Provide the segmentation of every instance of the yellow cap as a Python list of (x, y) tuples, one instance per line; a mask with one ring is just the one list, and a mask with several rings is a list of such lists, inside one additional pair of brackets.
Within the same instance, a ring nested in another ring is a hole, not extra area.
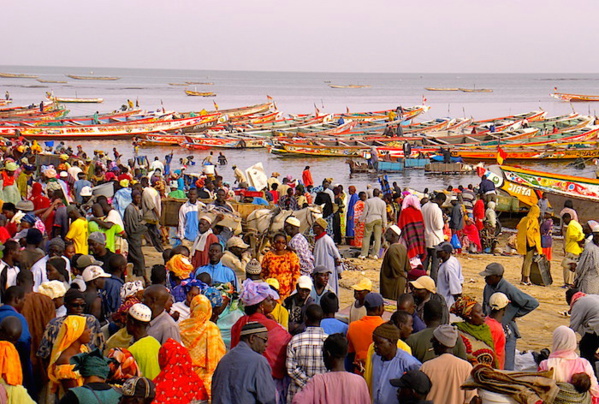
[(265, 280), (265, 283), (274, 288), (278, 291), (280, 287), (280, 285), (278, 280), (274, 278), (269, 278)]
[(351, 288), (358, 291), (365, 290), (372, 291), (372, 281), (366, 278), (362, 278), (357, 284), (351, 286)]
[(62, 160), (66, 160), (65, 161), (69, 159), (69, 156), (66, 154), (62, 154), (58, 157)]

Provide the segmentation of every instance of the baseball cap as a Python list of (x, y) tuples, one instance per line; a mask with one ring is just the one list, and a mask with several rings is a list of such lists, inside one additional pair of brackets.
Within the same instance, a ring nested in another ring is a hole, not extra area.
[(128, 312), (130, 316), (139, 321), (146, 322), (150, 322), (152, 318), (152, 314), (151, 309), (147, 306), (141, 303), (136, 303), (130, 307)]
[(415, 280), (416, 281), (411, 281), (410, 284), (416, 289), (424, 289), (432, 293), (436, 293), (436, 288), (435, 281), (429, 276), (420, 276), (420, 277)]
[(490, 307), (495, 310), (499, 310), (504, 308), (511, 302), (508, 298), (504, 293), (500, 292), (497, 292), (490, 296), (489, 303)]
[(250, 248), (248, 247), (250, 246), (243, 242), (243, 241), (240, 237), (234, 236), (227, 241), (226, 246), (228, 248), (234, 247), (238, 247), (243, 249)]
[(405, 373), (404, 373), (402, 377), (398, 379), (391, 379), (390, 384), (395, 387), (402, 388), (408, 388), (412, 389), (419, 394), (425, 395), (429, 393), (431, 389), (432, 384), (428, 376), (423, 372), (419, 370), (411, 370)]
[(313, 284), (311, 278), (307, 276), (304, 275), (299, 277), (297, 284), (298, 285), (300, 289), (307, 289), (312, 290)]
[(80, 196), (92, 196), (92, 191), (91, 187), (87, 186), (86, 186), (82, 188), (80, 192)]
[(265, 280), (266, 285), (267, 284), (278, 291), (280, 288), (280, 284), (278, 280), (274, 278), (269, 278)]
[(93, 232), (89, 234), (88, 239), (89, 240), (93, 241), (99, 244), (104, 245), (106, 244), (106, 236), (104, 233), (97, 231), (98, 232)]
[(324, 266), (316, 266), (313, 271), (313, 273), (332, 273), (332, 270)]
[(358, 283), (351, 286), (352, 289), (355, 290), (360, 291), (365, 290), (372, 291), (372, 281), (367, 278), (362, 278)]
[(83, 272), (82, 277), (84, 281), (85, 282), (89, 282), (98, 278), (107, 278), (111, 276), (110, 274), (105, 273), (103, 269), (101, 267), (94, 265), (90, 266), (88, 266)]
[(156, 394), (155, 387), (153, 381), (145, 377), (134, 377), (125, 381), (125, 382), (121, 388), (117, 389), (124, 397), (132, 397), (145, 399), (149, 399), (153, 400)]
[(502, 276), (504, 273), (504, 266), (499, 263), (492, 263), (487, 265), (484, 271), (479, 273), (479, 275), (484, 277), (488, 276), (497, 275)]
[(93, 256), (89, 255), (82, 255), (77, 259), (76, 263), (76, 267), (81, 270), (93, 265), (100, 266), (104, 264), (101, 261), (95, 260)]
[(368, 309), (370, 309), (381, 306), (385, 303), (381, 294), (374, 292), (373, 294), (372, 292), (367, 294), (364, 300), (364, 306)]
[(291, 216), (287, 218), (285, 222), (296, 227), (300, 227), (301, 223), (300, 220), (292, 216)]
[(443, 242), (434, 247), (436, 251), (444, 251), (448, 253), (453, 253), (453, 249), (452, 245), (448, 242)]

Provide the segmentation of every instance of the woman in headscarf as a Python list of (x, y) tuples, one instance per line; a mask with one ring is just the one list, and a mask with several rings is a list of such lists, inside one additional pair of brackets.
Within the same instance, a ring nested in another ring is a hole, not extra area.
[(355, 215), (355, 211), (354, 209), (356, 204), (359, 199), (355, 186), (351, 185), (348, 189), (349, 194), (347, 206), (346, 237), (346, 243), (349, 245), (354, 245), (355, 227), (354, 217)]
[(124, 348), (114, 348), (109, 350), (106, 357), (113, 360), (109, 363), (110, 371), (107, 378), (107, 382), (114, 385), (122, 385), (128, 379), (134, 377), (140, 377), (141, 373), (137, 363), (131, 352)]
[(209, 263), (209, 257), (208, 253), (210, 245), (215, 243), (219, 243), (218, 237), (213, 232), (212, 227), (213, 219), (208, 216), (203, 216), (199, 218), (198, 227), (198, 233), (191, 250), (191, 263), (194, 268), (198, 268)]
[(58, 398), (62, 397), (68, 389), (83, 385), (83, 378), (81, 374), (74, 369), (74, 365), (70, 363), (70, 359), (77, 354), (88, 351), (86, 344), (91, 341), (91, 330), (87, 327), (85, 317), (74, 315), (66, 317), (61, 327), (53, 347), (48, 368), (48, 374), (50, 381), (50, 394), (58, 394)]
[(334, 240), (337, 244), (341, 244), (343, 239), (342, 226), (342, 221), (341, 219), (343, 215), (345, 206), (341, 189), (338, 186), (333, 189), (334, 196), (333, 207), (333, 228)]
[(23, 376), (19, 354), (12, 342), (6, 341), (0, 341), (0, 387), (3, 387), (10, 401), (3, 401), (3, 398), (0, 394), (0, 402), (5, 403), (32, 404), (36, 403), (31, 398), (26, 390), (23, 386)]
[(522, 272), (521, 284), (527, 285), (531, 285), (530, 280), (530, 274), (531, 268), (535, 254), (543, 255), (539, 222), (540, 208), (536, 205), (532, 205), (526, 217), (521, 219), (517, 227), (517, 253), (524, 256), (521, 272)]
[(183, 281), (176, 288), (180, 289), (184, 297), (184, 301), (177, 301), (173, 304), (171, 314), (175, 312), (179, 312), (178, 322), (188, 319), (190, 317), (192, 302), (195, 297), (208, 288), (207, 285), (199, 280), (190, 278)]
[(266, 253), (262, 261), (262, 271), (261, 275), (262, 279), (273, 278), (278, 279), (280, 287), (279, 291), (282, 300), (289, 296), (295, 289), (297, 281), (301, 275), (299, 258), (296, 253), (287, 248), (287, 237), (282, 233), (278, 233), (273, 236), (272, 242), (273, 246), (272, 250)]
[(159, 351), (159, 364), (162, 372), (153, 380), (156, 386), (156, 396), (153, 402), (155, 404), (187, 404), (197, 401), (208, 400), (208, 395), (205, 387), (202, 381), (192, 368), (192, 361), (187, 349), (177, 342), (169, 338), (162, 346)]
[(425, 231), (424, 222), (419, 199), (414, 195), (410, 194), (405, 197), (402, 203), (401, 211), (399, 215), (398, 226), (401, 230), (401, 237), (405, 246), (407, 246), (408, 258), (411, 259), (417, 256), (422, 261), (425, 259), (426, 253)]
[(360, 192), (357, 200), (354, 206), (354, 233), (353, 246), (358, 247), (362, 247), (362, 240), (364, 236), (365, 222), (360, 220), (364, 211), (365, 203), (367, 196), (366, 192)]
[[(43, 209), (47, 209), (50, 205), (50, 199), (43, 194), (43, 188), (42, 184), (38, 182), (34, 182), (32, 185), (31, 197), (28, 199), (33, 202), (34, 206), (34, 211), (42, 210)], [(37, 214), (42, 213), (41, 211)]]
[(46, 264), (46, 273), (48, 281), (60, 281), (64, 285), (65, 289), (65, 293), (70, 287), (70, 277), (68, 272), (66, 268), (66, 261), (61, 257), (53, 257), (48, 260)]
[(473, 206), (473, 215), (476, 227), (480, 231), (482, 231), (484, 227), (485, 211), (485, 206), (484, 202), (478, 194), (477, 194), (475, 202)]
[(497, 367), (497, 362), (494, 350), (494, 344), (492, 335), (489, 327), (486, 323), (481, 304), (477, 303), (475, 299), (465, 295), (456, 300), (454, 304), (450, 307), (450, 312), (463, 319), (463, 322), (454, 323), (466, 347), (467, 360), (474, 366), (481, 364), (495, 368)]
[(217, 325), (210, 321), (212, 314), (212, 307), (211, 303), (207, 297), (200, 294), (193, 298), (190, 308), (190, 317), (180, 322), (180, 334), (183, 345), (187, 348), (192, 359), (193, 369), (202, 380), (210, 397), (211, 394), (212, 376), (220, 359), (226, 354), (226, 348)]
[(465, 218), (465, 225), (462, 231), (462, 249), (467, 252), (472, 253), (478, 253), (482, 252), (482, 246), (479, 231), (473, 221), (474, 220), (467, 216)]
[(548, 359), (542, 361), (539, 366), (539, 371), (553, 370), (553, 379), (559, 383), (572, 383), (572, 378), (575, 374), (584, 373), (590, 377), (591, 383), (591, 387), (590, 392), (593, 397), (593, 402), (599, 402), (599, 386), (593, 369), (591, 365), (586, 359), (582, 358), (576, 353), (577, 343), (575, 332), (566, 326), (559, 326), (554, 330), (553, 335), (552, 349)]
[(96, 349), (89, 353), (81, 353), (74, 356), (70, 359), (70, 363), (74, 366), (73, 370), (81, 375), (84, 381), (82, 386), (73, 388), (68, 391), (61, 403), (86, 404), (91, 403), (114, 404), (118, 404), (121, 396), (121, 393), (108, 384), (106, 380), (110, 372), (109, 364), (109, 360), (101, 355), (100, 350)]
[(276, 385), (278, 394), (284, 399), (286, 392), (286, 382), (285, 380), (287, 372), (285, 362), (287, 345), (291, 339), (291, 335), (277, 322), (267, 317), (268, 313), (272, 312), (279, 297), (278, 293), (271, 289), (268, 284), (261, 282), (254, 282), (250, 279), (246, 279), (243, 284), (243, 290), (240, 296), (241, 303), (243, 304), (246, 315), (240, 318), (231, 329), (231, 348), (234, 348), (239, 343), (241, 330), (243, 326), (249, 322), (259, 322), (267, 328), (268, 332), (268, 344), (266, 350), (262, 355), (267, 359), (272, 370), (272, 375)]

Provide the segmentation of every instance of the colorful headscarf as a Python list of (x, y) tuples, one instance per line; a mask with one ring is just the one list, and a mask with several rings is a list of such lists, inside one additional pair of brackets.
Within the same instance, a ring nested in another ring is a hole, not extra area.
[(114, 360), (109, 364), (110, 372), (107, 378), (108, 383), (121, 385), (128, 379), (134, 377), (140, 377), (141, 373), (137, 363), (131, 352), (124, 348), (112, 348), (108, 353), (107, 357)]
[(13, 344), (7, 341), (0, 341), (0, 376), (8, 385), (15, 386), (23, 384), (23, 377), (20, 358), (18, 352)]
[(205, 290), (202, 293), (210, 302), (213, 308), (216, 307), (220, 307), (223, 303), (223, 296), (221, 291), (214, 287), (210, 287)]
[(121, 299), (124, 300), (129, 297), (134, 295), (138, 292), (144, 289), (143, 282), (139, 280), (128, 282), (127, 282), (121, 287), (120, 294)]
[[(80, 338), (87, 326), (85, 317), (76, 315), (68, 315), (65, 319), (60, 329), (52, 349), (48, 370), (48, 375), (51, 381), (56, 384), (60, 384), (60, 380), (56, 379), (52, 370), (56, 362), (64, 351)], [(81, 349), (87, 349), (83, 344)]]
[(189, 292), (193, 287), (197, 287), (200, 291), (201, 292), (205, 291), (208, 287), (208, 285), (201, 281), (196, 279), (190, 278), (183, 280), (180, 284), (185, 294), (189, 293)]
[(571, 311), (576, 301), (585, 296), (586, 296), (586, 294), (582, 292), (576, 292), (572, 297), (570, 305), (570, 309)]
[(197, 374), (192, 370), (192, 360), (188, 351), (186, 348), (174, 340), (169, 338), (160, 348), (158, 360), (161, 371), (154, 381), (156, 388), (156, 396), (153, 402), (155, 404), (187, 404), (196, 400), (208, 400), (208, 395), (204, 384)]
[(478, 303), (474, 299), (469, 296), (465, 295), (456, 300), (454, 304), (450, 307), (450, 312), (466, 320), (471, 319), (471, 313), (474, 307)]
[(86, 377), (95, 376), (103, 379), (107, 378), (110, 371), (109, 364), (111, 361), (103, 356), (99, 349), (95, 348), (94, 351), (77, 354), (70, 358), (70, 362), (74, 367), (73, 371), (79, 371), (82, 377)]
[(403, 210), (410, 206), (420, 211), (421, 210), (421, 206), (420, 201), (415, 195), (410, 194), (406, 196), (405, 196), (404, 200), (403, 200), (401, 209)]
[(226, 347), (221, 336), (218, 326), (210, 321), (212, 314), (212, 304), (206, 296), (202, 295), (198, 295), (192, 301), (190, 307), (190, 317), (180, 323), (181, 338), (182, 342), (189, 351), (191, 357), (194, 370), (202, 380), (209, 394), (213, 374), (219, 361), (226, 354)]
[(113, 321), (123, 324), (126, 324), (128, 311), (134, 304), (141, 303), (141, 301), (135, 294), (126, 298), (116, 312), (112, 314)]
[(166, 268), (171, 271), (180, 279), (185, 279), (189, 277), (190, 273), (195, 269), (187, 257), (181, 254), (175, 254), (166, 264)]
[(255, 305), (263, 301), (270, 296), (271, 297), (276, 300), (280, 299), (278, 293), (271, 289), (269, 285), (265, 283), (261, 282), (255, 282), (250, 279), (246, 279), (242, 285), (243, 290), (240, 295), (240, 299), (245, 306), (250, 306)]

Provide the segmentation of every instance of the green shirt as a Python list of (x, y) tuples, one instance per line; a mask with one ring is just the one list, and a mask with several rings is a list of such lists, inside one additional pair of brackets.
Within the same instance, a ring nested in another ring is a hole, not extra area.
[(135, 359), (140, 369), (142, 376), (153, 380), (160, 372), (158, 357), (159, 350), (161, 346), (159, 342), (152, 336), (146, 336), (133, 344), (128, 349)]
[(170, 198), (182, 199), (186, 199), (187, 197), (184, 191), (178, 189), (169, 193), (168, 196)]

